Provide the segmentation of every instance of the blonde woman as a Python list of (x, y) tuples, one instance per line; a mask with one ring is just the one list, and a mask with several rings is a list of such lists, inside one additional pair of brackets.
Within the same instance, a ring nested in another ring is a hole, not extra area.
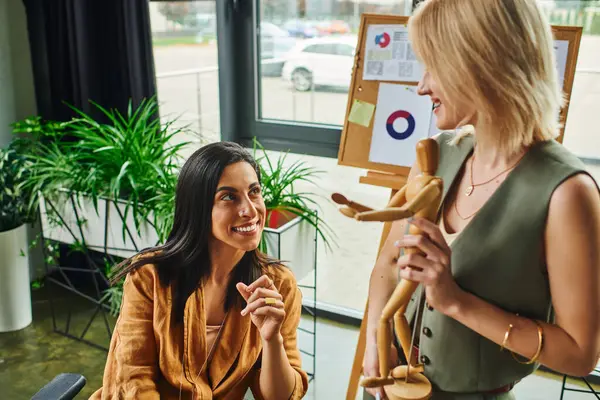
[[(431, 97), (439, 129), (459, 132), (439, 134), (440, 164), (437, 174), (443, 178), (445, 192), (438, 225), (417, 219), (409, 222), (426, 232), (421, 236), (404, 235), (406, 222), (395, 223), (371, 275), (366, 350), (363, 368), (364, 376), (379, 376), (376, 331), (381, 311), (400, 278), (420, 282), (424, 288), (422, 303), (416, 294), (406, 315), (418, 331), (416, 354), (434, 388), (433, 399), (513, 399), (513, 386), (542, 365), (568, 375), (588, 375), (598, 362), (600, 313), (600, 198), (598, 186), (579, 160), (554, 140), (559, 132), (558, 113), (563, 101), (554, 62), (552, 30), (534, 0), (427, 0), (417, 9), (409, 24), (411, 43), (426, 69), (418, 93)], [(417, 246), (426, 256), (403, 256), (400, 249)], [(386, 398), (382, 388), (368, 389), (369, 394)]]

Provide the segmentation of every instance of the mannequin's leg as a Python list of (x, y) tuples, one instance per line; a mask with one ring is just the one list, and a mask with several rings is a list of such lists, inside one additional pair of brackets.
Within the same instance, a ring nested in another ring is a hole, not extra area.
[(403, 306), (394, 316), (394, 323), (395, 331), (397, 339), (401, 346), (406, 360), (408, 360), (410, 352), (411, 342), (410, 331), (410, 327), (408, 322), (405, 316), (405, 313), (407, 306)]
[(377, 333), (377, 346), (379, 362), (380, 377), (388, 377), (390, 369), (389, 362), (390, 357), (389, 353), (391, 341), (391, 331), (390, 322), (391, 318), (384, 318), (383, 315), (379, 322)]
[[(407, 305), (418, 284), (414, 282), (406, 280), (402, 280), (396, 287), (392, 295), (383, 310), (379, 324), (377, 335), (377, 341), (380, 369), (380, 376), (385, 377), (389, 376), (389, 349), (391, 342), (390, 321), (393, 320), (395, 312), (402, 309), (402, 316)], [(397, 330), (397, 334), (399, 338), (408, 337), (408, 351), (410, 348), (410, 330), (407, 323), (405, 326), (400, 325)], [(402, 339), (401, 344), (406, 355), (408, 357), (407, 349), (405, 347), (404, 339)]]

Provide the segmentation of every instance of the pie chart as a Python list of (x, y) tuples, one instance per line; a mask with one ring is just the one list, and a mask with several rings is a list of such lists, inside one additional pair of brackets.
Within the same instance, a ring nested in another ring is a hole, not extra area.
[[(392, 113), (388, 118), (386, 122), (386, 128), (389, 135), (393, 138), (397, 140), (403, 140), (408, 138), (414, 133), (416, 124), (415, 119), (409, 112), (403, 110), (399, 110)], [(394, 123), (398, 118), (403, 118), (407, 121), (408, 125), (406, 129), (402, 132), (397, 131), (394, 127)]]

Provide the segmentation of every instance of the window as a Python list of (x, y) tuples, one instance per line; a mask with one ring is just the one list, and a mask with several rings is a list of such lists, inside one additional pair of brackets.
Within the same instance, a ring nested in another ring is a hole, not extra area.
[(352, 57), (354, 57), (355, 53), (355, 46), (353, 46), (345, 44), (338, 44), (336, 47), (336, 54), (343, 56)]
[(600, 1), (595, 0), (591, 1), (581, 0), (583, 1), (540, 1), (552, 25), (563, 25), (580, 26), (584, 29), (580, 46), (573, 87), (565, 129), (564, 145), (583, 160), (590, 172), (600, 181), (600, 137), (598, 133), (600, 129), (600, 117), (597, 112), (597, 105), (600, 101)]
[[(319, 181), (317, 192), (322, 214), (338, 234), (339, 249), (329, 254), (320, 246), (318, 253), (318, 301), (334, 312), (360, 315), (364, 309), (370, 272), (375, 260), (381, 229), (379, 224), (358, 224), (340, 214), (328, 198), (333, 191), (341, 191), (353, 200), (376, 207), (387, 204), (389, 190), (357, 183), (364, 171), (337, 165), (337, 155), (361, 13), (409, 14), (413, 2), (398, 0), (278, 0), (217, 1), (182, 2), (199, 6), (193, 23), (188, 15), (181, 23), (165, 17), (156, 18), (160, 3), (151, 3), (155, 57), (161, 114), (179, 115), (210, 140), (235, 140), (250, 145), (253, 136), (257, 136), (263, 145), (272, 150), (291, 150), (290, 163), (299, 159), (326, 172)], [(564, 1), (538, 0), (554, 25), (582, 25), (584, 29), (565, 134), (565, 146), (582, 158), (600, 182), (600, 118), (593, 108), (600, 100), (600, 1)], [(296, 187), (299, 191), (314, 190), (314, 187)], [(187, 34), (190, 30), (201, 33)]]
[(149, 2), (154, 59), (156, 73), (157, 95), (160, 107), (161, 120), (176, 120), (176, 126), (187, 128), (188, 134), (175, 139), (180, 141), (207, 142), (220, 140), (220, 112), (218, 78), (218, 60), (216, 36), (216, 1), (203, 1)]
[[(336, 232), (339, 247), (328, 253), (320, 240), (318, 250), (317, 299), (319, 308), (346, 315), (362, 316), (368, 292), (369, 275), (375, 261), (381, 230), (380, 224), (359, 224), (341, 214), (329, 199), (332, 191), (340, 191), (357, 201), (378, 207), (386, 203), (390, 194), (388, 189), (359, 184), (359, 178), (364, 172), (355, 168), (337, 166), (337, 156), (342, 123), (345, 114), (361, 12), (374, 12), (403, 14), (412, 1), (382, 0), (363, 1), (317, 0), (254, 0), (240, 3), (236, 11), (226, 7), (231, 18), (218, 26), (221, 75), (222, 138), (250, 145), (254, 135), (270, 150), (292, 150), (288, 162), (299, 160), (326, 172), (320, 176), (317, 188), (308, 185), (296, 186), (296, 191), (316, 191), (320, 213)], [(272, 31), (285, 31), (280, 35), (272, 35)], [(224, 57), (231, 57), (231, 64), (224, 61)]]
[(303, 52), (305, 53), (326, 54), (332, 55), (336, 54), (336, 46), (333, 44), (319, 44), (315, 45), (312, 45), (304, 48)]
[[(224, 50), (237, 65), (226, 77), (236, 88), (220, 99), (231, 97), (228, 104), (223, 106), (229, 116), (222, 115), (223, 138), (233, 138), (249, 145), (254, 135), (271, 149), (292, 150), (302, 153), (332, 157), (337, 156), (342, 125), (347, 103), (347, 93), (351, 78), (354, 52), (361, 13), (374, 12), (404, 14), (412, 5), (412, 0), (375, 0), (371, 1), (351, 0), (252, 0), (234, 3), (224, 2), (223, 8), (231, 18), (223, 22), (223, 34), (229, 33), (234, 50)], [(224, 122), (233, 118), (238, 122)]]

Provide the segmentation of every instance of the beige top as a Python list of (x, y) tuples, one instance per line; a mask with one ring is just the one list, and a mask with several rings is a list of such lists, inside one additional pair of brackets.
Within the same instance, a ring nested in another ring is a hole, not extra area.
[(445, 213), (443, 209), (442, 209), (440, 221), (439, 225), (442, 234), (445, 239), (448, 246), (451, 246), (455, 239), (459, 236), (460, 232), (449, 233), (446, 227), (445, 222)]
[(208, 365), (207, 366), (207, 378), (212, 382), (211, 370), (210, 366), (210, 362), (212, 358), (213, 351), (213, 347), (216, 343), (214, 342), (218, 339), (219, 331), (222, 325), (206, 325), (206, 336), (207, 346), (209, 353), (209, 357), (207, 361)]
[(214, 342), (218, 335), (219, 330), (221, 327), (221, 325), (207, 325), (206, 328), (206, 334), (207, 346), (209, 350), (211, 349), (214, 343)]

